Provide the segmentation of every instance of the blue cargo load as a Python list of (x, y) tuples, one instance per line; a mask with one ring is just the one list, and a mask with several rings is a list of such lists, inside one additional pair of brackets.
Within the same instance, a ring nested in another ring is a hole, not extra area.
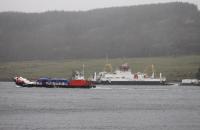
[(48, 85), (52, 85), (67, 86), (68, 84), (68, 80), (61, 78), (62, 79), (58, 78), (40, 78), (35, 82), (39, 85), (48, 86)]

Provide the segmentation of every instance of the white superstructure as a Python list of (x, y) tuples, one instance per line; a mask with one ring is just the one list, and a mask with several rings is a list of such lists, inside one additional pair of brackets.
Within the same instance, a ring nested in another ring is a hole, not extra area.
[(130, 68), (129, 67), (127, 63), (124, 64), (122, 64), (119, 69), (113, 72), (109, 72), (103, 71), (104, 72), (99, 72), (97, 76), (95, 72), (94, 79), (94, 81), (99, 82), (106, 82), (110, 83), (115, 82), (121, 82), (119, 81), (124, 82), (133, 82), (133, 83), (138, 81), (139, 82), (143, 81), (146, 82), (165, 82), (166, 80), (166, 78), (163, 78), (161, 72), (160, 75), (158, 78), (155, 78), (155, 75), (153, 71), (151, 76), (149, 76), (145, 73), (138, 72), (136, 73), (132, 73)]

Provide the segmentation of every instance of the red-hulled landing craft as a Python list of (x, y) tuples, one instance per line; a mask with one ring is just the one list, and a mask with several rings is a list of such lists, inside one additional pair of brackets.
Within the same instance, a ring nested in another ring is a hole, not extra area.
[(95, 85), (92, 81), (84, 79), (84, 76), (80, 74), (82, 73), (76, 72), (74, 73), (74, 77), (70, 80), (65, 79), (61, 78), (39, 78), (39, 79), (35, 81), (31, 81), (25, 78), (19, 76), (15, 77), (14, 78), (14, 82), (15, 82), (17, 86), (24, 87), (41, 87), (58, 88), (93, 88), (97, 87)]

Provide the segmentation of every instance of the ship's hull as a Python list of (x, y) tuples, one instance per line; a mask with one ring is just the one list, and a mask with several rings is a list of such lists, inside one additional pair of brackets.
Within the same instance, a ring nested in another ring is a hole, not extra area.
[(67, 84), (63, 85), (55, 84), (45, 84), (47, 83), (43, 84), (39, 84), (35, 83), (27, 84), (23, 82), (19, 82), (15, 80), (14, 81), (17, 86), (24, 87), (33, 87), (44, 88), (42, 87), (49, 88), (94, 88), (96, 87), (94, 83), (90, 81), (84, 80), (72, 80)]
[(164, 81), (160, 81), (162, 82), (158, 81), (110, 81), (112, 82), (106, 81), (101, 81), (99, 82), (95, 82), (95, 84), (111, 85), (166, 85), (166, 82)]
[(60, 85), (44, 85), (30, 84), (15, 84), (21, 87), (33, 87), (44, 88), (42, 87), (47, 88), (94, 88), (97, 86), (93, 85), (83, 85), (77, 86), (79, 85), (73, 86), (69, 85), (71, 86), (67, 85), (66, 86)]

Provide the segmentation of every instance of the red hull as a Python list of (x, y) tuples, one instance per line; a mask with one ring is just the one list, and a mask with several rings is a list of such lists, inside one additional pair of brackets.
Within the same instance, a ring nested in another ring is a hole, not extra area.
[(67, 88), (92, 88), (96, 87), (94, 83), (90, 81), (86, 80), (77, 80), (79, 79), (75, 80), (71, 80), (67, 83), (66, 81), (64, 85), (63, 83), (63, 79), (61, 83), (60, 81), (59, 83), (55, 81), (54, 82), (50, 84), (48, 82), (40, 83), (36, 82), (38, 81), (32, 82), (31, 82), (28, 80), (21, 77), (15, 77), (14, 80), (17, 86), (18, 85), (24, 87), (52, 87)]
[(71, 80), (68, 85), (68, 87), (77, 88), (91, 88), (96, 86), (90, 81), (86, 80), (85, 80)]

